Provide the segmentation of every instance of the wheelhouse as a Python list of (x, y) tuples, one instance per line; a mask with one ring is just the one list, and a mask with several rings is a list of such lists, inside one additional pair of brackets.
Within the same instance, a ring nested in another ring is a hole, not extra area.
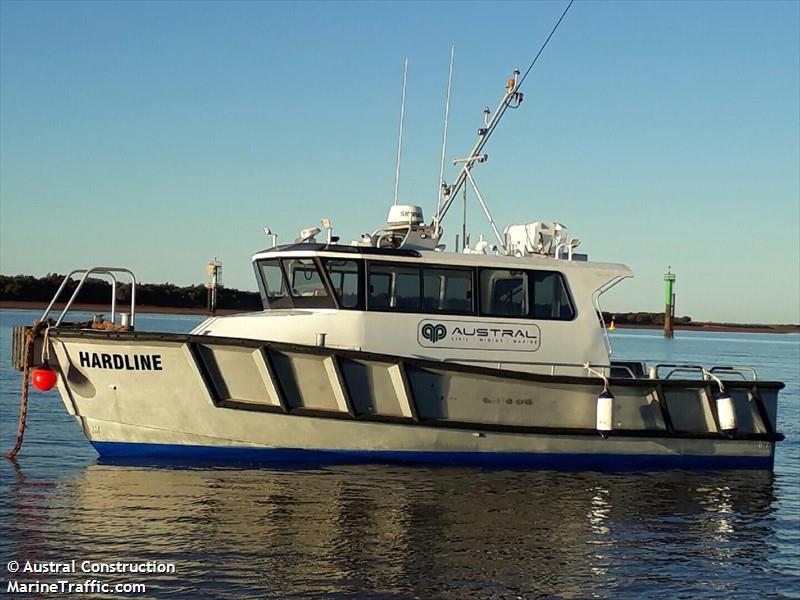
[[(334, 253), (327, 246), (325, 255), (313, 251), (318, 249), (294, 246), (275, 249), (274, 256), (256, 255), (254, 265), (259, 288), (265, 310), (294, 309), (330, 309), (413, 314), (467, 316), (514, 319), (570, 321), (576, 318), (577, 309), (569, 288), (567, 276), (559, 270), (534, 268), (524, 264), (514, 268), (507, 267), (453, 264), (414, 252), (403, 251), (372, 253), (353, 251), (346, 247)], [(298, 250), (313, 250), (298, 257)]]

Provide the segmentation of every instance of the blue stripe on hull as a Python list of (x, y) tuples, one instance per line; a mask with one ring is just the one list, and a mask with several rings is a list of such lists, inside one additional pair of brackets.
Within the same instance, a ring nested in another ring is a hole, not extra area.
[(117, 442), (91, 442), (102, 458), (117, 459), (155, 459), (170, 462), (210, 462), (303, 463), (330, 464), (374, 462), (462, 466), (561, 469), (614, 470), (671, 469), (772, 469), (773, 457), (694, 455), (667, 454), (661, 455), (536, 453), (490, 452), (322, 450), (312, 450), (287, 448), (206, 446)]

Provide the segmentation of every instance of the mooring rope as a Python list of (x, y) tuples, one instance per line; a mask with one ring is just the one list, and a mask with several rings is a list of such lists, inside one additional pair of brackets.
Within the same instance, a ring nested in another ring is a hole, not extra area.
[[(26, 426), (28, 402), (30, 387), (30, 378), (34, 363), (34, 347), (36, 339), (43, 330), (43, 338), (42, 363), (46, 364), (49, 358), (49, 336), (50, 328), (56, 323), (51, 319), (44, 321), (35, 321), (32, 327), (26, 332), (23, 350), (23, 375), (18, 429), (15, 446), (4, 456), (9, 459), (14, 459), (19, 452), (23, 442)], [(123, 326), (103, 320), (98, 322), (92, 321), (68, 324), (73, 327), (104, 330), (131, 331), (131, 327), (127, 325)]]
[[(26, 332), (23, 353), (23, 375), (19, 421), (18, 430), (15, 445), (5, 456), (9, 459), (14, 459), (20, 450), (22, 446), (26, 425), (27, 412), (30, 383), (30, 375), (33, 365), (33, 353), (35, 340), (41, 331), (49, 329), (50, 323), (46, 321), (42, 322), (36, 321), (31, 328)], [(47, 344), (47, 340), (45, 335), (45, 344)]]

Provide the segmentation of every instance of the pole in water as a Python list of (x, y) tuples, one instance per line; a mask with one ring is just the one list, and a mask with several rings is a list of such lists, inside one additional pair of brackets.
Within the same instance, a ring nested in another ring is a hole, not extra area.
[(207, 303), (207, 307), (210, 314), (214, 315), (216, 312), (218, 297), (218, 289), (221, 285), (222, 263), (215, 256), (214, 260), (209, 262), (207, 269), (210, 280), (206, 285), (208, 292)]
[(677, 276), (671, 272), (671, 266), (668, 266), (668, 272), (664, 275), (665, 287), (665, 304), (664, 327), (664, 338), (673, 338), (673, 323), (675, 296), (673, 292), (673, 286)]
[(399, 189), (399, 183), (400, 167), (402, 143), (404, 118), (404, 109), (406, 92), (408, 60), (406, 57), (404, 65), (402, 91), (401, 102), (400, 119), (397, 154), (394, 196), (393, 204), (397, 205)]
[[(48, 328), (48, 323), (36, 321), (31, 328), (27, 330), (24, 338), (23, 361), (23, 373), (18, 430), (14, 446), (9, 452), (4, 455), (7, 459), (14, 460), (21, 448), (24, 437), (26, 426), (30, 379), (34, 364), (34, 358), (33, 353), (37, 336)], [(46, 348), (48, 341), (45, 339), (44, 343)]]

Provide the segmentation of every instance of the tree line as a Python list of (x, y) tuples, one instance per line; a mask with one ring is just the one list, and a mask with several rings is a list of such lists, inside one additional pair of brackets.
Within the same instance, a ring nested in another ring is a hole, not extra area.
[[(136, 305), (166, 308), (203, 308), (207, 306), (207, 295), (208, 291), (204, 285), (180, 286), (169, 283), (160, 284), (146, 283), (136, 283)], [(49, 274), (40, 278), (27, 275), (18, 275), (12, 276), (0, 275), (0, 301), (41, 302), (50, 302), (64, 279), (64, 274)], [(227, 288), (218, 288), (217, 308), (243, 310), (262, 310), (262, 305), (259, 293)], [(81, 303), (96, 304), (107, 304), (111, 297), (111, 284), (104, 280), (90, 278), (86, 281), (76, 301)], [(119, 283), (116, 290), (116, 299), (119, 304), (130, 303), (131, 297), (131, 284)], [(73, 279), (67, 285), (61, 296), (60, 301), (66, 301), (76, 289), (79, 282)]]
[[(164, 308), (206, 308), (208, 289), (204, 285), (180, 286), (169, 283), (158, 284), (138, 282), (136, 290), (136, 305)], [(49, 274), (40, 278), (27, 275), (0, 276), (0, 301), (39, 302), (48, 302), (53, 298), (65, 275)], [(259, 293), (229, 288), (218, 288), (217, 308), (239, 310), (262, 310), (262, 305)], [(607, 325), (613, 320), (617, 325), (664, 325), (664, 313), (636, 312), (618, 313), (604, 312), (603, 316)], [(92, 304), (105, 304), (109, 302), (111, 291), (111, 284), (104, 280), (89, 278), (77, 298), (78, 302)], [(122, 283), (117, 285), (116, 296), (118, 304), (130, 303), (131, 285)], [(62, 292), (61, 301), (67, 301), (79, 283), (74, 279), (67, 283), (66, 291)], [(690, 316), (675, 317), (673, 322), (677, 324), (691, 324)]]
[[(615, 324), (622, 325), (657, 325), (661, 326), (664, 324), (665, 316), (663, 312), (659, 313), (643, 312), (611, 313), (603, 311), (603, 317), (606, 324), (610, 324), (613, 318)], [(691, 316), (677, 316), (673, 318), (673, 323), (687, 325), (692, 322)]]

